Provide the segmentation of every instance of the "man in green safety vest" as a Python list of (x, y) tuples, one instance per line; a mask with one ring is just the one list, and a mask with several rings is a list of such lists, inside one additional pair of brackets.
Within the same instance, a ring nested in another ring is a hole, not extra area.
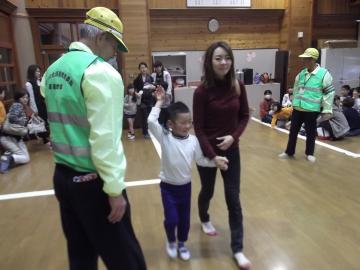
[(107, 61), (116, 55), (117, 51), (128, 52), (127, 48), (123, 41), (123, 26), (118, 16), (112, 11), (103, 7), (95, 7), (87, 12), (84, 24), (80, 26), (80, 41), (71, 43), (69, 51), (50, 66), (44, 75), (41, 84), (41, 91), (46, 101), (51, 137), (51, 141), (55, 162), (54, 184), (55, 194), (59, 202), (62, 224), (67, 242), (70, 270), (97, 269), (97, 259), (99, 255), (108, 269), (146, 270), (146, 266), (143, 254), (132, 227), (130, 216), (130, 206), (127, 199), (124, 180), (126, 162), (121, 141), (124, 88), (121, 76)]
[(314, 48), (307, 48), (303, 54), (298, 56), (302, 59), (305, 67), (296, 77), (293, 92), (293, 111), (291, 121), (291, 125), (287, 147), (285, 151), (279, 155), (279, 158), (289, 158), (294, 156), (296, 146), (297, 136), (303, 123), (305, 123), (306, 139), (306, 147), (305, 151), (306, 159), (311, 162), (317, 161), (314, 155), (316, 132), (316, 120), (320, 112), (324, 120), (329, 119), (332, 114), (332, 107), (335, 91), (332, 81), (332, 76), (326, 69), (319, 66), (316, 62), (319, 56), (318, 50)]

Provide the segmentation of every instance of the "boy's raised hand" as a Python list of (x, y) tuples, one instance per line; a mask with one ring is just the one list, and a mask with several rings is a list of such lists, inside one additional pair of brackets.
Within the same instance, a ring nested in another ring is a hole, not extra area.
[(159, 85), (157, 86), (156, 87), (155, 92), (155, 96), (158, 102), (159, 101), (164, 101), (165, 99), (165, 92), (164, 88), (160, 85)]
[(219, 156), (215, 156), (214, 160), (216, 167), (217, 167), (222, 170), (225, 171), (228, 169), (228, 162), (229, 162), (227, 158), (225, 157)]

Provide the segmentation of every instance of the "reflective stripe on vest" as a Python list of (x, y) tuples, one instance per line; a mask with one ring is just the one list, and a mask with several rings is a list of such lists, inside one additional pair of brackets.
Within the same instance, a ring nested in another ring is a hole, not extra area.
[(296, 95), (296, 98), (301, 100), (313, 103), (320, 104), (321, 104), (321, 100), (317, 99), (313, 99), (307, 98), (303, 96), (299, 95)]
[(77, 115), (71, 115), (53, 112), (49, 112), (48, 115), (48, 117), (49, 121), (54, 122), (65, 124), (69, 124), (79, 126), (88, 128), (89, 127), (89, 123), (86, 117), (81, 116)]
[(90, 153), (90, 148), (86, 147), (81, 147), (68, 145), (64, 144), (56, 143), (52, 143), (51, 145), (54, 152), (57, 152), (61, 154), (70, 155), (78, 157), (86, 157), (90, 156), (91, 152)]

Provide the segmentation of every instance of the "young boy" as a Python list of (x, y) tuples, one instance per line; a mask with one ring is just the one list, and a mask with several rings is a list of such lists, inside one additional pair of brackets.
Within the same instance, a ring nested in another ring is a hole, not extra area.
[[(168, 118), (165, 129), (159, 124), (158, 120), (161, 109), (165, 99), (165, 90), (159, 85), (154, 93), (157, 101), (148, 118), (148, 127), (151, 132), (160, 143), (162, 152), (160, 176), (161, 181), (160, 186), (165, 218), (164, 225), (167, 237), (166, 250), (169, 257), (173, 259), (177, 257), (179, 250), (179, 255), (182, 260), (189, 260), (191, 256), (189, 251), (185, 245), (185, 241), (187, 240), (190, 227), (191, 178), (191, 173), (192, 161), (195, 159), (200, 166), (217, 167), (223, 170), (227, 170), (227, 166), (228, 160), (224, 157), (216, 156), (212, 161), (204, 157), (197, 139), (194, 135), (189, 134), (192, 125), (192, 121), (189, 109), (183, 102), (177, 102), (168, 106)], [(176, 230), (177, 234), (178, 246), (176, 243)]]

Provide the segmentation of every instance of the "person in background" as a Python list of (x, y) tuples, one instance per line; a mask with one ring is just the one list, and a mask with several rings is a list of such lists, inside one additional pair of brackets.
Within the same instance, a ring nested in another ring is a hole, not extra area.
[(290, 107), (282, 107), (280, 103), (278, 102), (274, 102), (271, 106), (272, 116), (271, 127), (273, 128), (276, 126), (283, 128), (285, 128), (286, 124), (289, 120), (291, 117), (291, 116), (293, 109), (290, 105)]
[(0, 135), (1, 133), (2, 125), (4, 122), (6, 118), (6, 113), (5, 106), (3, 102), (5, 97), (5, 90), (4, 88), (0, 88)]
[[(249, 121), (249, 108), (245, 86), (235, 78), (234, 61), (233, 53), (231, 47), (223, 41), (212, 43), (205, 52), (203, 69), (204, 71), (204, 78), (200, 86), (195, 90), (193, 99), (194, 129), (204, 155), (211, 160), (216, 156), (225, 156), (229, 161), (228, 171), (220, 171), (222, 176), (228, 213), (231, 236), (231, 247), (234, 258), (237, 264), (240, 268), (247, 269), (251, 269), (251, 263), (243, 253), (243, 218), (240, 200), (240, 173), (241, 169), (239, 143), (239, 138), (243, 133)], [(216, 235), (216, 230), (210, 220), (209, 210), (211, 198), (213, 197), (214, 192), (217, 169), (200, 166), (197, 166), (201, 182), (201, 188), (198, 199), (198, 204), (201, 227), (204, 233), (211, 236)]]
[(316, 158), (314, 155), (317, 124), (316, 120), (320, 112), (324, 120), (330, 119), (332, 115), (332, 107), (335, 90), (332, 81), (332, 76), (326, 69), (319, 66), (316, 62), (319, 56), (318, 50), (314, 48), (308, 48), (298, 57), (302, 58), (304, 67), (296, 77), (293, 89), (293, 108), (290, 131), (286, 150), (277, 157), (284, 159), (289, 158), (294, 156), (298, 134), (303, 123), (305, 123), (306, 137), (306, 147), (305, 151), (306, 159), (310, 162), (315, 162)]
[[(0, 159), (0, 173), (6, 173), (12, 165), (22, 164), (26, 164), (30, 161), (30, 157), (22, 136), (8, 134), (3, 130), (0, 138), (0, 142), (2, 147), (5, 152)], [(29, 101), (29, 95), (25, 90), (15, 92), (14, 97), (14, 102), (11, 106), (7, 115), (8, 121), (12, 124), (16, 124), (25, 128), (29, 119), (26, 113), (25, 109)]]
[(127, 198), (125, 180), (126, 161), (121, 140), (123, 118), (124, 86), (121, 76), (107, 61), (117, 53), (129, 51), (123, 41), (123, 26), (118, 16), (106, 7), (94, 7), (86, 13), (86, 20), (80, 26), (80, 40), (70, 44), (68, 51), (48, 68), (41, 81), (41, 91), (45, 95), (51, 134), (51, 141), (55, 160), (54, 185), (55, 194), (59, 204), (63, 229), (67, 242), (70, 270), (98, 269), (97, 263), (99, 255), (107, 269), (147, 270), (143, 254), (132, 227), (129, 202)]
[(155, 72), (151, 75), (153, 79), (156, 86), (160, 85), (164, 88), (166, 93), (165, 100), (162, 106), (161, 111), (159, 118), (159, 123), (164, 126), (165, 126), (166, 116), (166, 111), (167, 107), (171, 104), (172, 98), (172, 79), (170, 73), (166, 70), (165, 69), (161, 61), (155, 61), (154, 65)]
[(155, 102), (155, 99), (153, 95), (155, 88), (153, 84), (154, 80), (148, 73), (148, 65), (144, 62), (139, 62), (138, 68), (140, 72), (133, 82), (135, 90), (141, 97), (140, 109), (142, 117), (142, 132), (145, 139), (149, 139), (150, 137), (148, 131), (148, 127), (147, 120), (150, 113), (151, 109)]
[(290, 88), (286, 91), (288, 92), (283, 96), (282, 103), (282, 107), (291, 107), (292, 105), (293, 94), (293, 90), (294, 89)]
[(359, 114), (360, 112), (360, 87), (356, 87), (356, 89), (355, 87), (353, 91), (354, 107), (353, 107)]
[[(338, 140), (342, 139), (347, 133), (350, 129), (348, 122), (342, 111), (340, 104), (341, 103), (340, 99), (341, 98), (337, 95), (334, 96), (334, 101), (331, 118), (327, 120), (323, 120), (321, 116), (318, 117), (317, 122), (317, 126), (324, 129), (325, 130), (329, 133), (329, 138), (319, 136), (319, 139), (323, 139)], [(326, 132), (320, 132), (323, 134)]]
[(350, 129), (346, 136), (356, 136), (360, 135), (360, 116), (358, 112), (353, 108), (354, 104), (354, 99), (350, 97), (346, 97), (342, 102), (342, 104), (343, 112), (348, 122)]
[(346, 97), (352, 97), (351, 88), (349, 85), (343, 85), (341, 88), (340, 93), (340, 98), (342, 102)]
[(41, 73), (39, 65), (30, 65), (27, 70), (27, 81), (25, 87), (28, 93), (30, 98), (29, 103), (30, 107), (34, 114), (40, 116), (45, 122), (46, 132), (39, 133), (38, 136), (42, 139), (44, 144), (49, 144), (49, 128), (47, 118), (47, 111), (45, 101), (40, 92), (40, 87)]
[(259, 113), (261, 121), (267, 123), (271, 123), (272, 117), (270, 112), (271, 108), (271, 104), (275, 101), (272, 98), (272, 91), (270, 90), (265, 90), (264, 93), (264, 97), (263, 101), (261, 101), (260, 105), (260, 109)]
[(124, 99), (124, 115), (128, 122), (129, 130), (127, 136), (128, 140), (135, 140), (134, 123), (134, 122), (136, 115), (137, 109), (137, 105), (139, 105), (141, 101), (141, 97), (134, 89), (133, 84), (129, 84), (127, 87), (127, 92)]
[(188, 134), (192, 126), (192, 121), (189, 109), (184, 103), (178, 102), (171, 104), (168, 108), (168, 112), (169, 116), (165, 128), (158, 122), (161, 107), (165, 99), (165, 91), (160, 85), (155, 92), (157, 101), (150, 114), (148, 120), (149, 129), (160, 144), (162, 153), (160, 177), (161, 181), (160, 186), (165, 218), (164, 225), (167, 237), (166, 251), (169, 257), (173, 259), (177, 257), (179, 250), (179, 255), (181, 259), (186, 261), (190, 259), (191, 255), (189, 249), (184, 245), (187, 240), (190, 227), (191, 191), (191, 181), (192, 161), (194, 160), (202, 166), (216, 167), (226, 171), (228, 161), (225, 157), (215, 156), (212, 161), (204, 157), (197, 139), (194, 135)]
[(41, 75), (40, 67), (37, 65), (29, 65), (27, 71), (27, 81), (25, 84), (26, 91), (28, 92), (29, 96), (29, 105), (32, 111), (37, 114), (38, 110), (36, 102), (35, 95), (36, 90), (39, 90), (37, 91), (40, 95), (40, 90), (39, 92), (40, 87)]

